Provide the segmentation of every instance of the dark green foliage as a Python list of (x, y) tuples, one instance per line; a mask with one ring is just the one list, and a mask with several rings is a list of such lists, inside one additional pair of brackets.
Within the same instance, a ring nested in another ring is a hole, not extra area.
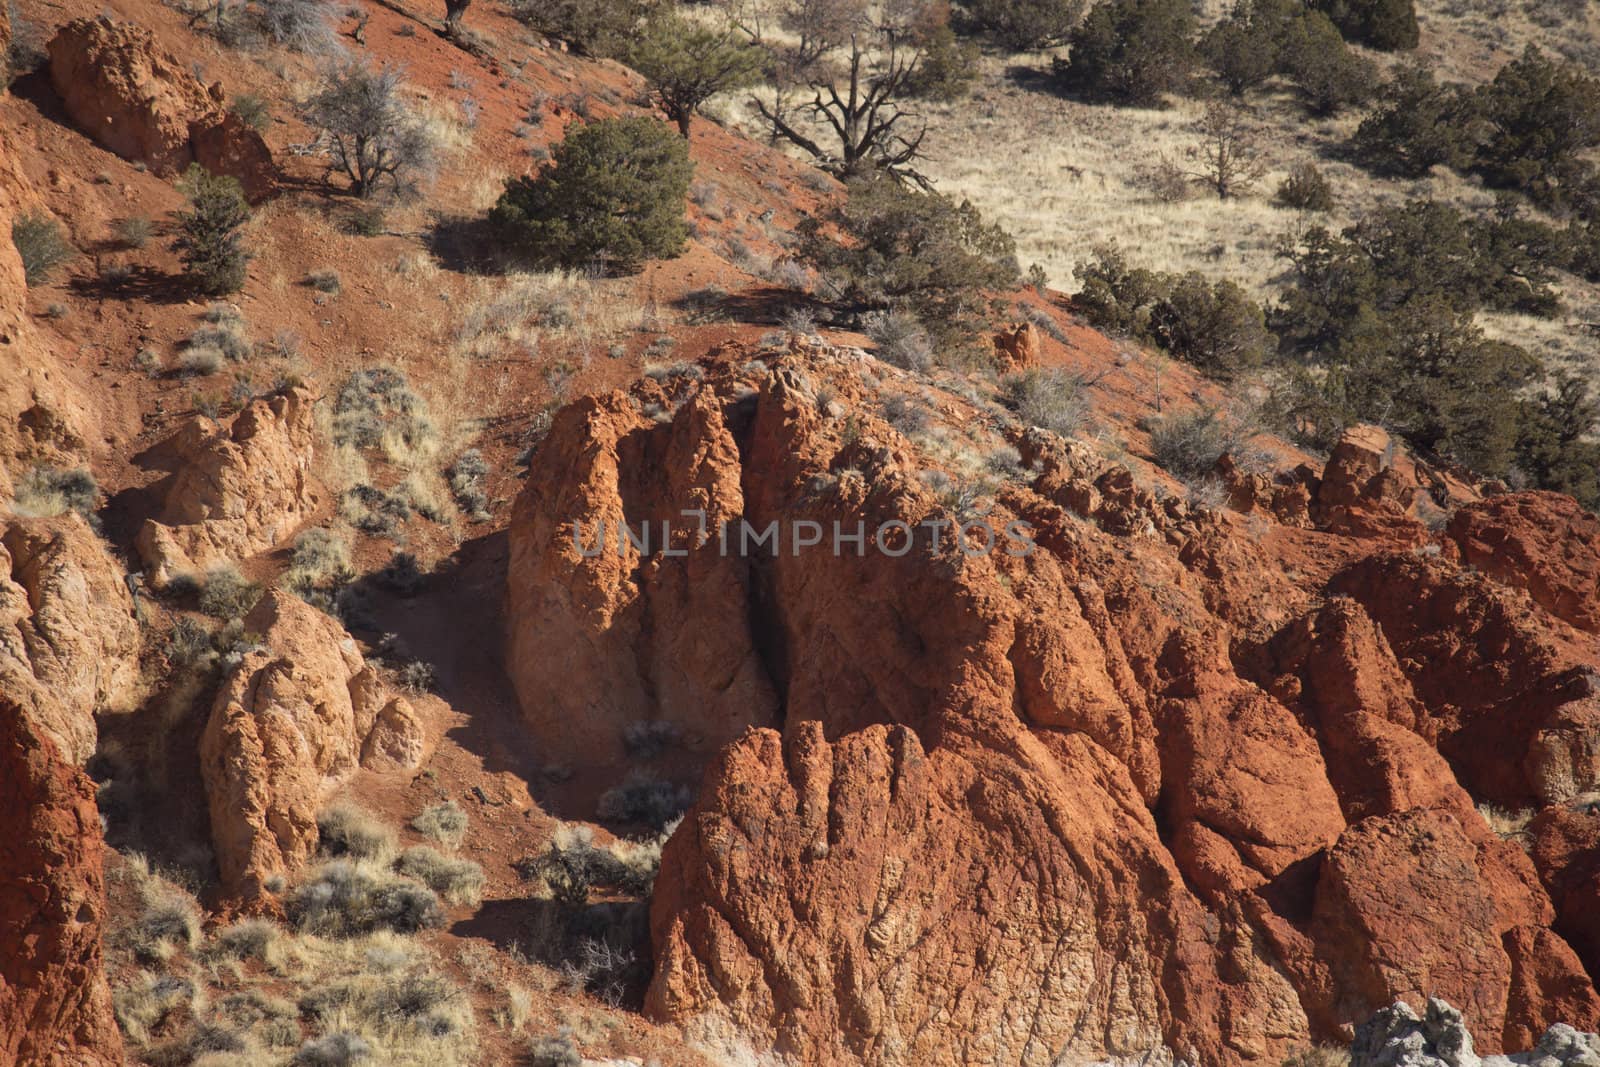
[(1331, 187), (1327, 179), (1313, 163), (1297, 163), (1274, 193), (1274, 203), (1282, 207), (1303, 211), (1326, 212), (1333, 208), (1333, 199)]
[(1326, 13), (1346, 38), (1383, 51), (1411, 50), (1419, 44), (1419, 28), (1413, 0), (1314, 0), (1316, 6)]
[(22, 213), (12, 221), (11, 239), (23, 263), (26, 283), (30, 286), (40, 285), (47, 281), (54, 268), (72, 257), (73, 251), (59, 222), (46, 213)]
[(262, 97), (253, 94), (245, 93), (234, 97), (229, 105), (229, 110), (245, 124), (255, 131), (264, 133), (271, 125), (272, 120), (270, 103)]
[(236, 291), (244, 285), (251, 254), (244, 249), (241, 229), (251, 216), (238, 182), (233, 177), (212, 175), (196, 164), (189, 168), (180, 187), (190, 199), (190, 210), (178, 213), (179, 233), (173, 244), (183, 263), (185, 274), (200, 291), (208, 295), (222, 295)]
[(581, 54), (593, 56), (612, 56), (618, 54), (637, 31), (640, 23), (651, 10), (661, 6), (653, 0), (512, 0), (511, 9), (516, 17), (539, 32), (565, 41)]
[(1550, 59), (1530, 44), (1522, 56), (1503, 67), (1491, 84), (1480, 87), (1475, 96), (1476, 112), (1484, 127), (1483, 142), (1477, 156), (1477, 167), (1491, 184), (1518, 189), (1546, 204), (1564, 204), (1592, 171), (1592, 167), (1577, 156), (1600, 143), (1600, 82), (1573, 63)]
[(823, 216), (802, 221), (800, 254), (822, 272), (841, 302), (859, 311), (903, 306), (937, 334), (979, 313), (985, 289), (1006, 289), (1016, 285), (1019, 275), (1013, 240), (1001, 227), (986, 223), (974, 205), (955, 202), (939, 194), (910, 189), (887, 177), (851, 180), (846, 199), (833, 205)]
[(763, 52), (732, 32), (714, 29), (668, 11), (650, 19), (623, 54), (628, 64), (643, 75), (671, 121), (675, 122), (684, 138), (689, 136), (692, 118), (704, 102), (718, 92), (739, 88), (752, 83), (761, 71)]
[(1217, 377), (1227, 378), (1259, 364), (1271, 348), (1262, 311), (1238, 285), (1226, 280), (1210, 282), (1199, 271), (1177, 276), (1131, 266), (1114, 245), (1095, 249), (1095, 258), (1074, 272), (1083, 287), (1073, 301), (1092, 325), (1155, 345)]
[(1473, 97), (1455, 88), (1437, 84), (1431, 72), (1419, 66), (1402, 67), (1378, 94), (1382, 103), (1363, 119), (1354, 137), (1353, 146), (1363, 164), (1378, 173), (1417, 179), (1439, 164), (1461, 169), (1471, 160), (1467, 131), (1474, 108)]
[(1282, 71), (1284, 51), (1290, 35), (1304, 14), (1304, 8), (1295, 0), (1237, 0), (1230, 14), (1214, 26), (1200, 42), (1200, 54), (1234, 95), (1242, 95)]
[(1100, 0), (1070, 36), (1071, 49), (1068, 61), (1054, 63), (1058, 79), (1065, 90), (1091, 98), (1107, 99), (1127, 104), (1148, 105), (1158, 102), (1163, 93), (1177, 90), (1186, 83), (1197, 56), (1193, 45), (1194, 17), (1189, 0)]
[(640, 117), (600, 121), (573, 128), (553, 152), (552, 162), (537, 175), (512, 179), (490, 214), (490, 220), (507, 252), (532, 261), (569, 266), (586, 266), (599, 260), (615, 271), (633, 271), (645, 260), (680, 255), (686, 238), (685, 199), (693, 169), (684, 140), (658, 120)]
[(1333, 115), (1346, 108), (1363, 102), (1369, 97), (1378, 77), (1376, 64), (1348, 48), (1336, 28), (1322, 12), (1310, 11), (1302, 16), (1287, 35), (1281, 51), (1281, 67), (1288, 79), (1300, 92), (1309, 110), (1320, 116)]
[(1270, 337), (1266, 331), (1262, 309), (1237, 285), (1229, 280), (1210, 282), (1200, 272), (1190, 272), (1172, 281), (1167, 294), (1155, 303), (1150, 312), (1149, 329), (1156, 343), (1175, 357), (1200, 368), (1211, 376), (1226, 379), (1259, 365), (1270, 349)]
[(969, 92), (978, 75), (977, 63), (979, 52), (975, 44), (959, 40), (949, 25), (941, 24), (928, 32), (924, 40), (924, 52), (920, 63), (908, 79), (905, 86), (906, 95), (916, 98), (946, 102), (962, 98)]
[(1050, 47), (1065, 41), (1082, 13), (1083, 0), (963, 0), (961, 23), (963, 30), (986, 34), (1009, 51), (1031, 51)]
[(1600, 443), (1592, 439), (1600, 427), (1600, 404), (1591, 393), (1584, 377), (1567, 371), (1557, 376), (1550, 392), (1523, 402), (1521, 434), (1516, 447), (1517, 466), (1538, 486), (1570, 494), (1591, 511), (1600, 509)]

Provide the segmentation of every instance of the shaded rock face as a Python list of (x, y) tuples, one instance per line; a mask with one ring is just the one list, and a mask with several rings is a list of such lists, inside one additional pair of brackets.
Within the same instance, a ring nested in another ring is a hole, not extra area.
[(336, 621), (292, 595), (273, 590), (244, 618), (245, 630), (262, 635), (261, 641), (223, 681), (201, 739), (201, 769), (210, 811), (214, 846), (225, 891), (251, 901), (271, 875), (294, 870), (313, 854), (319, 840), (315, 815), (328, 794), (363, 765), (379, 771), (415, 768), (426, 754), (422, 722), (406, 700), (390, 693), (374, 668), (366, 665), (355, 643)]
[(1546, 491), (1502, 495), (1456, 512), (1451, 519), (1448, 533), (1460, 548), (1463, 560), (1503, 583), (1526, 590), (1543, 609), (1588, 633), (1600, 633), (1600, 519), (1584, 510), (1573, 498)]
[(101, 932), (106, 910), (102, 872), (103, 844), (92, 784), (83, 773), (64, 761), (48, 735), (37, 727), (25, 709), (0, 695), (0, 826), (0, 946), (0, 1062), (26, 1067), (109, 1067), (123, 1063), (121, 1038), (114, 1021), (101, 958)]
[(179, 175), (192, 163), (238, 179), (247, 197), (254, 201), (271, 193), (275, 179), (271, 156), (261, 136), (224, 110), (221, 85), (208, 89), (155, 42), (154, 34), (143, 28), (102, 18), (78, 18), (64, 25), (47, 46), (52, 83), (75, 124), (104, 147), (126, 159), (146, 162), (155, 173), (165, 176)]
[(1381, 1010), (1358, 1029), (1351, 1051), (1350, 1067), (1512, 1067), (1517, 1064), (1544, 1067), (1589, 1067), (1600, 1062), (1600, 1035), (1583, 1033), (1566, 1024), (1556, 1024), (1547, 1029), (1529, 1051), (1505, 1055), (1478, 1056), (1462, 1013), (1440, 998), (1428, 998), (1424, 1014), (1420, 1016), (1403, 1001)]
[[(845, 529), (953, 518), (919, 473), (936, 464), (875, 415), (884, 394), (910, 387), (903, 374), (855, 351), (800, 343), (786, 355), (723, 351), (703, 371), (572, 405), (539, 448), (511, 531), (510, 664), (529, 721), (554, 745), (610, 745), (630, 720), (672, 716), (727, 744), (706, 769), (697, 803), (667, 846), (651, 909), (656, 968), (646, 1007), (658, 1019), (744, 1034), (804, 1063), (1052, 1064), (1061, 1056), (1152, 1055), (1206, 1063), (1278, 1062), (1293, 1045), (1338, 1038), (1396, 997), (1451, 996), (1486, 1049), (1529, 1042), (1557, 1019), (1592, 1026), (1600, 1001), (1527, 854), (1488, 831), (1476, 804), (1520, 805), (1594, 787), (1593, 640), (1519, 589), (1468, 569), (1414, 517), (1425, 478), (1406, 505), (1370, 485), (1410, 465), (1361, 436), (1344, 448), (1350, 472), (1297, 482), (1299, 506), (1252, 506), (1249, 518), (1158, 495), (1087, 445), (999, 422), (1029, 470), (997, 490), (989, 523), (1028, 522), (1036, 550), (965, 557), (921, 533), (905, 554), (820, 548), (721, 553), (716, 518)], [(570, 543), (573, 518), (669, 516), (692, 506), (710, 514), (711, 542), (587, 557)], [(954, 423), (994, 418), (941, 393), (928, 398)]]
[(129, 709), (138, 696), (140, 633), (122, 570), (81, 516), (71, 514), (53, 519), (12, 518), (0, 523), (0, 691), (26, 708), (37, 729), (51, 738), (63, 759), (79, 766), (93, 754), (96, 741), (95, 712)]
[(164, 505), (157, 518), (146, 521), (137, 536), (137, 548), (146, 564), (149, 583), (159, 589), (178, 574), (201, 571), (211, 564), (244, 558), (280, 543), (318, 508), (322, 491), (310, 472), (314, 447), (314, 395), (298, 387), (252, 401), (227, 424), (199, 416), (168, 442), (169, 462), (175, 471), (165, 491)]

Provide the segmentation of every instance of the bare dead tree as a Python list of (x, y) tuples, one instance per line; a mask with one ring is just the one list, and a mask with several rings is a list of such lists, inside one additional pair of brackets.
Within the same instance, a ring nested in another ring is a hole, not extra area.
[[(919, 158), (927, 127), (903, 107), (925, 54), (924, 37), (913, 22), (863, 12), (847, 21), (830, 7), (830, 18), (814, 17), (809, 45), (803, 35), (787, 66), (795, 79), (811, 97), (792, 104), (781, 91), (775, 101), (755, 100), (751, 103), (777, 138), (790, 142), (812, 156), (824, 168), (844, 177), (879, 168), (927, 190), (931, 183), (911, 165)], [(826, 6), (836, 0), (817, 0)]]
[(1193, 129), (1203, 138), (1195, 153), (1202, 167), (1192, 174), (1195, 180), (1212, 190), (1222, 199), (1244, 195), (1265, 175), (1268, 166), (1256, 150), (1255, 136), (1246, 123), (1242, 110), (1235, 104), (1219, 101), (1210, 104)]

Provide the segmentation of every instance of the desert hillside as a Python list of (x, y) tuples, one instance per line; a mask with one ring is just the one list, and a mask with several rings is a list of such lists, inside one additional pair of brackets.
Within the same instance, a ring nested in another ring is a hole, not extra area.
[(1596, 17), (1588, 5), (1366, 0), (965, 0), (957, 4), (863, 0), (229, 0), (0, 0), (0, 471), (0, 1067), (180, 1067), (1190, 1064), (1336, 1067), (1600, 1064), (1600, 393), (1600, 93)]

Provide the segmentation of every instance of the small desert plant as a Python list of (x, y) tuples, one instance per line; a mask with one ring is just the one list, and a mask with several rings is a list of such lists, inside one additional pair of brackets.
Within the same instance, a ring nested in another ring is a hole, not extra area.
[(242, 227), (250, 220), (250, 211), (238, 182), (233, 177), (212, 175), (197, 164), (189, 168), (180, 187), (190, 200), (190, 209), (178, 214), (179, 233), (173, 244), (183, 262), (185, 274), (201, 292), (217, 296), (243, 288), (251, 255), (243, 247)]
[(1006, 403), (1025, 423), (1047, 429), (1068, 438), (1076, 435), (1088, 417), (1090, 406), (1082, 378), (1058, 368), (1033, 368), (1010, 375), (1004, 380)]
[(422, 400), (411, 389), (402, 373), (390, 367), (378, 366), (354, 371), (340, 388), (335, 400), (332, 433), (334, 444), (367, 448), (381, 446), (386, 434), (393, 434), (408, 448), (420, 448), (436, 433), (427, 418)]
[(453, 849), (458, 847), (464, 838), (468, 823), (468, 814), (453, 800), (448, 800), (425, 809), (411, 821), (412, 829)]
[(641, 775), (631, 777), (620, 785), (606, 791), (599, 799), (597, 813), (602, 820), (620, 823), (636, 823), (659, 829), (683, 814), (692, 802), (692, 794), (687, 787), (650, 777)]
[(475, 906), (480, 902), (485, 877), (480, 865), (471, 861), (448, 856), (428, 846), (419, 845), (405, 850), (396, 866), (401, 873), (426, 885), (451, 904), (462, 906)]
[(570, 1036), (563, 1034), (545, 1036), (532, 1039), (521, 1061), (529, 1067), (577, 1067), (582, 1061), (582, 1056)]
[(1211, 473), (1220, 457), (1239, 448), (1241, 433), (1219, 411), (1209, 408), (1199, 408), (1185, 413), (1168, 415), (1156, 421), (1150, 428), (1151, 446), (1156, 462), (1184, 481), (1196, 481)]
[(212, 346), (190, 346), (183, 349), (178, 355), (176, 368), (178, 373), (184, 376), (209, 376), (217, 373), (225, 366), (226, 358), (220, 350)]
[(677, 723), (661, 720), (641, 721), (628, 723), (623, 733), (624, 746), (629, 755), (639, 759), (653, 759), (679, 744), (682, 739), (683, 731)]
[(350, 548), (347, 540), (325, 528), (313, 528), (302, 533), (296, 540), (290, 554), (290, 565), (284, 577), (284, 584), (292, 591), (304, 598), (312, 591), (345, 584), (354, 576), (350, 563)]
[(116, 224), (115, 233), (117, 240), (123, 247), (130, 249), (140, 249), (146, 245), (153, 233), (153, 224), (148, 216), (135, 215), (120, 219)]
[(925, 372), (935, 363), (932, 343), (926, 331), (914, 315), (906, 311), (888, 310), (869, 314), (864, 321), (864, 332), (877, 346), (876, 356), (883, 361), (907, 370)]
[(432, 691), (437, 682), (437, 675), (433, 665), (421, 660), (409, 660), (395, 671), (395, 681), (403, 690), (413, 695), (420, 695)]
[(1331, 186), (1327, 179), (1314, 164), (1304, 162), (1296, 165), (1277, 188), (1273, 199), (1275, 204), (1289, 209), (1319, 212), (1326, 212), (1332, 210), (1333, 202)]
[(316, 269), (307, 274), (305, 281), (308, 286), (322, 293), (331, 294), (337, 294), (341, 291), (342, 283), (339, 271), (329, 268)]
[(29, 469), (17, 482), (13, 507), (19, 514), (37, 516), (53, 516), (73, 510), (87, 519), (92, 519), (99, 502), (100, 491), (96, 480), (91, 472), (84, 468), (61, 469), (41, 463)]
[(403, 84), (399, 70), (389, 64), (374, 70), (352, 61), (330, 71), (303, 109), (307, 122), (319, 131), (331, 158), (330, 169), (344, 172), (356, 197), (369, 197), (385, 183), (397, 193), (409, 191), (434, 165), (436, 146), (425, 125), (411, 111), (403, 100)]
[(56, 267), (73, 257), (74, 250), (67, 240), (61, 224), (54, 218), (44, 213), (26, 212), (16, 217), (12, 222), (11, 239), (23, 263), (25, 280), (30, 287), (45, 284)]
[(478, 449), (468, 449), (458, 456), (447, 473), (451, 491), (462, 511), (476, 522), (489, 518), (488, 501), (483, 490), (483, 481), (490, 469)]
[(198, 604), (201, 611), (207, 615), (224, 621), (241, 618), (253, 608), (260, 597), (261, 587), (245, 578), (233, 564), (219, 564), (208, 569), (203, 577)]
[(208, 954), (217, 957), (241, 960), (255, 960), (274, 969), (282, 963), (282, 931), (275, 923), (264, 919), (242, 919), (218, 931), (209, 947)]
[(216, 351), (230, 362), (242, 362), (249, 358), (253, 350), (253, 344), (246, 331), (242, 319), (235, 317), (223, 317), (210, 324), (199, 328), (192, 332), (185, 344), (191, 348)]
[(327, 855), (386, 863), (395, 853), (397, 847), (395, 832), (368, 812), (352, 804), (342, 802), (333, 805), (319, 813), (317, 819), (321, 848)]
[(300, 53), (320, 55), (337, 51), (339, 46), (336, 22), (340, 9), (328, 0), (258, 0), (254, 13), (261, 32), (274, 43)]
[(434, 893), (422, 884), (340, 858), (314, 869), (288, 898), (287, 911), (290, 921), (301, 931), (327, 937), (350, 937), (382, 930), (410, 933), (440, 925), (444, 920)]
[(372, 1047), (364, 1038), (354, 1033), (343, 1031), (325, 1035), (306, 1041), (291, 1059), (291, 1067), (354, 1067), (372, 1058)]
[(170, 1015), (193, 1004), (197, 995), (196, 986), (187, 979), (169, 975), (158, 976), (147, 971), (140, 971), (130, 983), (116, 990), (112, 999), (113, 1011), (120, 1028), (134, 1041), (144, 1041)]
[(139, 900), (139, 910), (136, 917), (117, 936), (142, 963), (153, 964), (167, 961), (176, 950), (193, 947), (200, 939), (200, 910), (192, 895), (151, 870), (142, 857), (131, 857), (122, 875), (135, 881)]
[(1348, 1067), (1351, 1059), (1349, 1050), (1345, 1047), (1328, 1044), (1319, 1044), (1297, 1049), (1289, 1054), (1283, 1062), (1283, 1067)]
[(259, 133), (265, 132), (272, 122), (270, 103), (257, 95), (245, 93), (234, 97), (229, 106), (229, 110), (247, 126)]

